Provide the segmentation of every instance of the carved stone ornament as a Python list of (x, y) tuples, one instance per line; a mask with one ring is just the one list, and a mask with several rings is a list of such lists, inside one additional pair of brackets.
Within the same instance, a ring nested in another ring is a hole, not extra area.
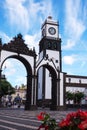
[(36, 54), (35, 49), (31, 50), (29, 50), (29, 49), (26, 44), (25, 44), (21, 34), (18, 34), (17, 37), (14, 37), (13, 40), (11, 40), (8, 44), (4, 44), (2, 45), (2, 49), (5, 50), (18, 53), (19, 54), (23, 54), (32, 56), (36, 56)]

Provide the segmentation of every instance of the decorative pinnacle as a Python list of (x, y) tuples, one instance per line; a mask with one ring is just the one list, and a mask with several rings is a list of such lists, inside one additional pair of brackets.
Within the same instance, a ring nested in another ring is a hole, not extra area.
[(48, 19), (52, 19), (52, 16), (48, 16)]

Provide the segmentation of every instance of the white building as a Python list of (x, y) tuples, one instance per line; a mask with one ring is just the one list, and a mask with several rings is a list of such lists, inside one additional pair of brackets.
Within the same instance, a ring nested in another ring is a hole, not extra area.
[[(79, 88), (77, 87), (81, 88), (81, 87), (83, 88), (87, 86), (87, 77), (85, 76), (69, 75), (65, 72), (62, 72), (62, 62), (61, 45), (61, 40), (59, 37), (59, 23), (55, 20), (52, 19), (52, 17), (48, 17), (42, 25), (41, 29), (42, 35), (41, 39), (39, 43), (39, 58), (37, 62), (38, 69), (39, 67), (38, 76), (38, 91), (37, 95), (38, 103), (40, 106), (44, 104), (48, 104), (52, 103), (53, 106), (55, 104), (52, 102), (55, 102), (56, 106), (57, 109), (62, 108), (64, 108), (65, 104), (65, 93), (66, 89), (69, 89), (70, 87), (75, 88), (73, 87)], [(57, 92), (54, 92), (55, 91)], [(55, 95), (57, 96), (54, 96)]]

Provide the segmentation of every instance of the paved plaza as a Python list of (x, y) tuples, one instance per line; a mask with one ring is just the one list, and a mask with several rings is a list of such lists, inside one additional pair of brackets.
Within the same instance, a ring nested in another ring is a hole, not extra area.
[(56, 118), (56, 119), (58, 122), (66, 116), (66, 114), (67, 114), (73, 111), (77, 111), (74, 109), (75, 110), (60, 111), (51, 111), (47, 109), (39, 109), (35, 111), (26, 111), (22, 108), (6, 108), (2, 109), (1, 107), (0, 112), (0, 130), (37, 130), (39, 126), (41, 123), (41, 122), (37, 120), (37, 115), (41, 112), (45, 112), (49, 113), (52, 117)]

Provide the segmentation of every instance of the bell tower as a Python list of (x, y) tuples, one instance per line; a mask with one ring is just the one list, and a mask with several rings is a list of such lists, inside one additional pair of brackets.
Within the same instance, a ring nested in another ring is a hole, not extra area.
[[(59, 25), (58, 21), (54, 20), (53, 20), (51, 16), (49, 16), (42, 25), (41, 30), (41, 39), (39, 43), (39, 54), (38, 65), (41, 66), (38, 73), (39, 74), (38, 81), (38, 101), (40, 101), (39, 104), (42, 103), (42, 107), (44, 103), (49, 104), (51, 104), (51, 109), (56, 109), (61, 105), (63, 105), (63, 98), (59, 97), (64, 95), (63, 94), (63, 91), (61, 96), (60, 94), (60, 90), (63, 89), (63, 83), (62, 85), (63, 77), (64, 77), (62, 72), (62, 68), (61, 45), (61, 38), (59, 38)], [(61, 88), (59, 87), (62, 86)], [(46, 106), (45, 104), (44, 106)]]
[(42, 33), (42, 37), (46, 37), (54, 39), (58, 39), (59, 35), (58, 32), (59, 34), (58, 30), (58, 26), (59, 26), (58, 22), (57, 22), (51, 19), (53, 18), (50, 16), (49, 16), (42, 25), (42, 29), (41, 27)]
[(45, 55), (49, 55), (49, 58), (53, 58), (57, 68), (58, 68), (59, 71), (62, 71), (61, 62), (61, 39), (59, 37), (59, 23), (57, 21), (53, 20), (51, 16), (49, 16), (42, 25), (41, 30), (42, 36), (41, 40), (39, 44), (39, 55), (43, 50), (43, 58), (47, 56)]

